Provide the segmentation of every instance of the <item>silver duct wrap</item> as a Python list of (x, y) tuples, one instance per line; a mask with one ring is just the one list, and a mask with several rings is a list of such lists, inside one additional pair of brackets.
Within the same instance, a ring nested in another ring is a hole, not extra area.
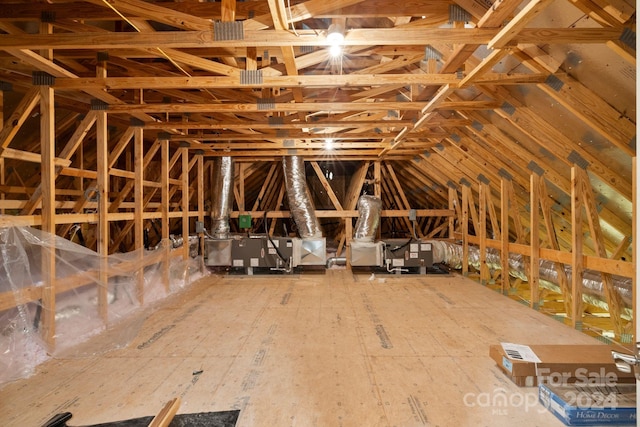
[[(583, 274), (582, 284), (583, 288), (583, 301), (608, 310), (604, 285), (601, 274), (587, 269)], [(462, 245), (441, 241), (429, 241), (432, 245), (434, 263), (443, 263), (454, 269), (462, 269)], [(555, 262), (540, 259), (539, 266), (540, 286), (561, 294)], [(632, 279), (619, 276), (611, 276), (614, 287), (628, 308), (632, 307)], [(521, 254), (509, 254), (509, 275), (518, 278), (524, 281), (528, 281), (524, 258)], [(486, 255), (487, 266), (492, 270), (501, 270), (500, 252), (488, 247)], [(470, 245), (468, 264), (479, 270), (480, 268), (480, 253), (479, 248)], [(564, 265), (565, 274), (570, 283), (572, 271), (571, 266)]]
[(380, 218), (382, 207), (382, 202), (380, 198), (372, 195), (361, 195), (358, 201), (358, 210), (359, 216), (356, 222), (354, 237), (354, 241), (366, 242), (370, 242), (374, 240), (380, 222)]
[(229, 219), (233, 201), (233, 190), (232, 192), (234, 167), (233, 158), (228, 156), (214, 158), (213, 163), (213, 178), (211, 195), (212, 205), (211, 217), (212, 223), (212, 234), (214, 238), (223, 239), (227, 238), (230, 230), (229, 225)]
[(306, 181), (304, 161), (301, 157), (295, 156), (285, 156), (283, 159), (283, 167), (285, 183), (290, 210), (301, 238), (317, 238), (322, 237), (322, 232), (315, 214), (315, 210)]

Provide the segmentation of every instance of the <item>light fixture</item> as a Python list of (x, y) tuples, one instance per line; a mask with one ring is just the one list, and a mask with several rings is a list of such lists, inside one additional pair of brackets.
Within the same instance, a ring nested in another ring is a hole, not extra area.
[(342, 44), (344, 41), (344, 30), (341, 25), (337, 24), (331, 24), (328, 29), (327, 34), (327, 42), (330, 44)]
[(342, 47), (339, 45), (330, 45), (329, 49), (329, 53), (331, 57), (338, 57), (342, 52)]
[(333, 144), (334, 140), (331, 138), (327, 138), (325, 141), (325, 149), (330, 150), (334, 149), (333, 148)]
[(335, 57), (340, 55), (342, 51), (342, 45), (344, 41), (344, 29), (338, 24), (331, 24), (328, 29), (327, 34), (326, 40), (329, 45), (329, 51), (331, 56)]

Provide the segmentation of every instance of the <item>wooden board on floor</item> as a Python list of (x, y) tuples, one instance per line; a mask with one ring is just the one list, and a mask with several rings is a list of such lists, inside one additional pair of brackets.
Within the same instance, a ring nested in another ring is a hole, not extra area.
[[(355, 275), (343, 268), (320, 274), (269, 276), (208, 276), (143, 315), (143, 323), (134, 339), (124, 348), (93, 355), (85, 350), (83, 357), (59, 357), (40, 366), (35, 376), (6, 385), (0, 391), (0, 419), (3, 425), (38, 426), (57, 412), (72, 411), (74, 425), (89, 424), (151, 415), (172, 397), (181, 397), (180, 413), (208, 412), (241, 409), (238, 426), (270, 425), (331, 426), (422, 426), (426, 425), (559, 426), (563, 425), (537, 403), (537, 388), (517, 388), (499, 371), (488, 355), (489, 345), (503, 341), (531, 344), (600, 344), (596, 340), (474, 282), (461, 276), (415, 275)], [(509, 406), (492, 406), (485, 403), (502, 392), (522, 399)]]

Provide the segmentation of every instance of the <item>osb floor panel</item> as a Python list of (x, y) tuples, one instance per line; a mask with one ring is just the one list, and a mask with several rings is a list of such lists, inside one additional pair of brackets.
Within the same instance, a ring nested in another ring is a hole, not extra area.
[(0, 426), (39, 426), (57, 412), (73, 412), (72, 426), (154, 415), (169, 399), (178, 396), (183, 400), (178, 413), (241, 410), (238, 426), (546, 426), (563, 425), (537, 402), (537, 388), (518, 388), (503, 375), (488, 356), (489, 345), (503, 341), (532, 344), (599, 344), (595, 340), (461, 276), (384, 276), (354, 275), (346, 270), (330, 270), (325, 273), (287, 276), (208, 276), (149, 312), (136, 338), (124, 348), (84, 357), (57, 358), (42, 365), (33, 377), (11, 383), (0, 389)]

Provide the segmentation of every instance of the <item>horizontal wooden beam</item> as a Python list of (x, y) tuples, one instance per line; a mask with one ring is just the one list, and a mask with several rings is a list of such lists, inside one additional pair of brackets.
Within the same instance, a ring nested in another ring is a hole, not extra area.
[[(245, 103), (217, 104), (176, 103), (142, 104), (120, 104), (108, 106), (108, 111), (115, 113), (132, 113), (136, 112), (155, 113), (211, 113), (215, 112), (238, 113), (251, 113), (275, 111), (292, 113), (297, 112), (311, 112), (326, 111), (332, 113), (358, 111), (385, 111), (389, 110), (422, 111), (425, 107), (425, 102), (413, 102), (383, 101), (381, 102), (317, 102), (295, 103), (281, 103), (249, 104)], [(491, 101), (443, 101), (434, 109), (443, 110), (488, 110), (501, 108), (502, 103)]]
[[(360, 213), (356, 210), (315, 210), (317, 218), (357, 218)], [(444, 209), (415, 209), (416, 217), (428, 217), (432, 216), (441, 217), (446, 216), (446, 217), (455, 215), (454, 210)], [(381, 217), (409, 217), (410, 210), (381, 210)], [(230, 218), (237, 218), (242, 214), (250, 213), (253, 217), (260, 218), (264, 217), (265, 211), (234, 211), (230, 213)], [(277, 218), (281, 219), (291, 217), (290, 211), (267, 211), (267, 218)]]
[[(119, 32), (101, 33), (57, 33), (52, 35), (30, 34), (11, 35), (7, 34), (0, 35), (0, 49), (18, 49), (29, 50), (52, 49), (101, 49), (108, 50), (138, 48), (154, 48), (161, 46), (166, 49), (174, 48), (250, 47), (313, 46), (324, 47), (328, 46), (325, 33), (314, 30), (298, 30), (296, 34), (287, 31), (265, 30), (245, 30), (243, 40), (215, 40), (214, 31), (162, 31), (151, 33)], [(400, 28), (352, 29), (347, 32), (343, 45), (349, 46), (394, 45), (424, 45), (438, 43), (466, 43), (471, 40), (476, 44), (488, 44), (497, 33), (498, 29), (464, 28)], [(621, 38), (622, 30), (617, 28), (571, 28), (567, 29), (547, 28), (524, 28), (506, 44), (513, 45), (525, 43), (539, 44), (578, 43), (603, 43)]]
[[(283, 129), (301, 129), (354, 128), (369, 127), (373, 128), (383, 126), (405, 126), (413, 123), (413, 120), (349, 120), (339, 121), (335, 120), (327, 121), (320, 120), (305, 122), (296, 122), (270, 123), (265, 120), (263, 121), (252, 121), (250, 127), (255, 130), (260, 129), (270, 129), (274, 130)], [(246, 130), (249, 125), (245, 122), (239, 123), (236, 121), (227, 121), (212, 123), (192, 122), (177, 122), (166, 122), (146, 123), (144, 126), (145, 130), (225, 130)], [(452, 119), (446, 119), (442, 118), (438, 123), (435, 119), (433, 122), (440, 124), (451, 124), (455, 126), (460, 125), (471, 125), (472, 121), (464, 119), (460, 120)]]
[[(199, 148), (214, 144), (219, 146), (223, 143), (228, 143), (229, 148), (239, 147), (238, 142), (263, 141), (270, 141), (274, 142), (291, 141), (297, 145), (305, 147), (315, 146), (322, 149), (324, 142), (315, 144), (311, 141), (320, 142), (330, 138), (334, 140), (333, 147), (338, 149), (337, 140), (344, 141), (350, 141), (341, 145), (345, 148), (356, 147), (366, 141), (373, 146), (379, 147), (379, 139), (386, 137), (392, 137), (398, 132), (392, 131), (382, 131), (380, 132), (357, 132), (322, 133), (288, 132), (282, 136), (275, 133), (256, 133), (246, 134), (236, 133), (202, 134), (174, 135), (170, 136), (169, 141), (198, 141), (198, 144), (194, 144), (193, 148)], [(444, 138), (449, 136), (449, 133), (439, 132), (425, 132), (420, 134), (421, 138)], [(282, 148), (282, 144), (277, 144), (253, 144), (253, 148)], [(247, 144), (246, 148), (252, 148), (252, 144)]]
[[(83, 90), (88, 88), (112, 90), (133, 89), (180, 89), (255, 88), (292, 88), (299, 87), (314, 88), (353, 87), (395, 85), (399, 84), (406, 85), (412, 84), (429, 85), (457, 84), (462, 80), (455, 74), (372, 74), (332, 75), (289, 75), (277, 76), (263, 75), (259, 82), (244, 82), (241, 76), (151, 77), (72, 78), (57, 78), (53, 87), (57, 90)], [(488, 73), (477, 79), (477, 83), (506, 85), (532, 83), (543, 83), (548, 77), (547, 73), (519, 74)]]
[[(585, 255), (583, 258), (583, 264), (585, 269), (617, 275), (624, 277), (633, 277), (635, 274), (632, 262), (611, 259)], [(572, 260), (572, 253), (570, 252), (544, 248), (540, 248), (540, 259), (571, 265)], [(528, 256), (532, 253), (529, 246), (523, 244), (509, 243), (509, 252)], [(486, 243), (488, 248), (500, 249), (501, 241), (490, 239), (486, 239)], [(469, 242), (478, 245), (480, 241), (479, 237), (475, 236), (468, 236)]]
[[(24, 161), (34, 163), (41, 163), (41, 155), (38, 153), (24, 151), (6, 147), (1, 153), (0, 157), (5, 158)], [(54, 158), (54, 165), (56, 166), (67, 167), (71, 165), (71, 160), (64, 159), (60, 158)]]
[[(40, 22), (43, 12), (54, 13), (57, 21), (66, 20), (107, 21), (120, 20), (119, 16), (111, 9), (98, 4), (92, 4), (82, 1), (65, 1), (60, 3), (46, 2), (15, 3), (8, 7), (0, 9), (0, 20), (4, 20), (21, 22), (30, 20)], [(415, 0), (403, 3), (390, 3), (386, 0), (369, 0), (354, 6), (344, 6), (327, 11), (318, 11), (313, 14), (314, 18), (337, 17), (379, 17), (400, 16), (421, 16), (448, 12), (448, 7), (451, 1), (435, 0)], [(163, 2), (161, 7), (202, 18), (220, 20), (222, 16), (221, 11), (221, 2), (192, 2)], [(268, 2), (247, 2), (237, 1), (235, 7), (235, 19), (242, 20), (269, 13)], [(291, 15), (294, 21), (301, 19), (299, 9), (308, 9), (308, 1), (291, 6)], [(139, 13), (127, 13), (128, 18), (145, 18), (146, 14)]]

